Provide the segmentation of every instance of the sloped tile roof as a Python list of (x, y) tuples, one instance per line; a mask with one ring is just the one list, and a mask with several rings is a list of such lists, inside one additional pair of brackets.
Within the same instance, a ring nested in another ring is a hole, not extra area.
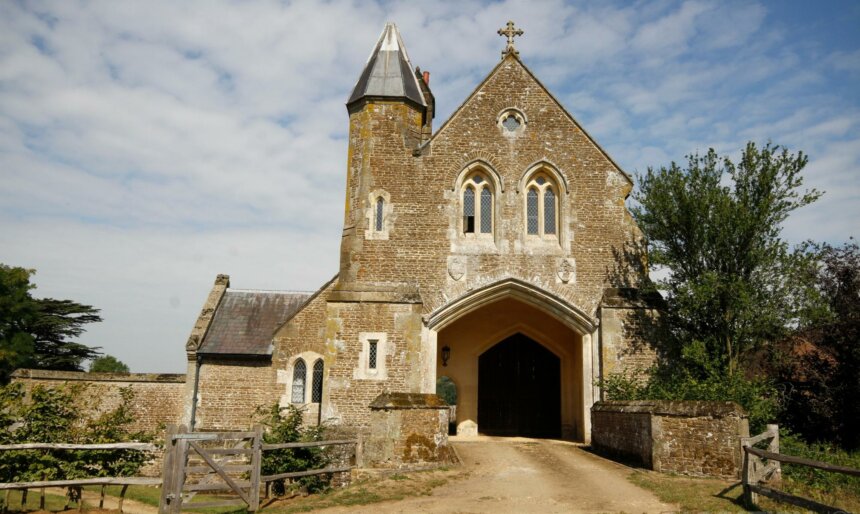
[(272, 338), (276, 329), (290, 316), (296, 313), (313, 294), (308, 292), (291, 292), (235, 290), (228, 289), (217, 308), (209, 328), (198, 351), (199, 354), (260, 356), (268, 356), (272, 354)]

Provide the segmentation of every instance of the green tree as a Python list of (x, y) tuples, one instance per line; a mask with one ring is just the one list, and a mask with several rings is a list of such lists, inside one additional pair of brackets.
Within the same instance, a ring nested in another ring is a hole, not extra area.
[(783, 337), (797, 319), (797, 284), (789, 279), (805, 257), (802, 253), (791, 253), (780, 235), (781, 226), (791, 212), (816, 200), (821, 195), (815, 190), (801, 191), (801, 172), (808, 159), (801, 151), (794, 155), (786, 149), (769, 143), (760, 149), (750, 141), (737, 164), (727, 157), (719, 157), (712, 148), (704, 156), (690, 155), (685, 169), (673, 163), (668, 167), (650, 168), (639, 179), (639, 188), (634, 198), (638, 204), (632, 211), (647, 240), (649, 258), (652, 264), (667, 271), (669, 275), (656, 284), (665, 292), (667, 306), (662, 319), (667, 329), (667, 349), (674, 369), (698, 378), (736, 374), (743, 358), (766, 343)]
[(84, 324), (101, 321), (97, 308), (67, 300), (59, 300), (50, 298), (38, 299), (32, 297), (31, 292), (35, 287), (29, 280), (36, 271), (0, 264), (0, 383), (6, 383), (12, 371), (19, 367), (81, 371), (83, 361), (92, 359), (101, 355), (97, 349), (69, 340), (84, 334)]
[(780, 342), (770, 354), (766, 370), (782, 385), (785, 392), (785, 411), (782, 422), (809, 441), (826, 440), (836, 442), (849, 449), (860, 448), (860, 377), (857, 371), (860, 367), (860, 247), (853, 241), (840, 246), (809, 243), (802, 249), (814, 258), (806, 270), (814, 287), (814, 294), (808, 296), (800, 326), (793, 336)]
[(89, 370), (91, 372), (127, 373), (130, 371), (128, 366), (124, 363), (111, 355), (104, 355), (93, 360), (90, 365)]
[(5, 383), (8, 379), (8, 374), (28, 361), (34, 353), (34, 338), (26, 329), (26, 323), (35, 316), (37, 307), (30, 295), (30, 291), (34, 286), (29, 283), (29, 277), (35, 271), (22, 268), (14, 268), (0, 264), (0, 383)]

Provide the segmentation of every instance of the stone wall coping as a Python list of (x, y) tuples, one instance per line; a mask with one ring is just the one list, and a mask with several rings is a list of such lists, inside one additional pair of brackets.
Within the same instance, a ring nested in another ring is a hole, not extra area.
[(19, 369), (12, 373), (12, 379), (54, 380), (98, 382), (138, 382), (161, 383), (186, 383), (186, 374), (133, 373), (116, 373), (65, 371), (29, 369)]
[(658, 400), (638, 400), (630, 401), (611, 400), (596, 402), (592, 407), (592, 412), (599, 412), (647, 413), (654, 415), (698, 417), (724, 417), (731, 416), (748, 417), (746, 413), (741, 406), (734, 402), (708, 401), (680, 401)]
[(448, 409), (450, 407), (442, 398), (435, 394), (415, 393), (402, 393), (392, 392), (380, 394), (369, 406), (371, 410), (400, 410), (423, 409)]

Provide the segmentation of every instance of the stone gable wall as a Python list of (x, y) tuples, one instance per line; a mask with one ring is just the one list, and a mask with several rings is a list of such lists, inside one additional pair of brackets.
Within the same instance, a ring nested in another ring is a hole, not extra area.
[[(640, 235), (623, 203), (632, 186), (629, 181), (539, 85), (518, 61), (509, 57), (416, 157), (405, 145), (403, 107), (390, 103), (371, 104), (351, 117), (350, 180), (354, 192), (383, 189), (390, 194), (394, 218), (387, 240), (361, 240), (367, 223), (365, 194), (351, 193), (351, 202), (358, 202), (348, 222), (356, 224), (354, 242), (344, 248), (345, 265), (351, 272), (342, 274), (341, 280), (378, 284), (417, 283), (427, 312), (477, 285), (507, 277), (521, 278), (563, 296), (592, 316), (607, 284), (608, 270), (616, 268), (614, 251)], [(459, 235), (460, 199), (453, 186), (462, 170), (477, 159), (485, 160), (498, 174), (502, 183), (495, 244), (464, 243)], [(565, 246), (526, 243), (523, 192), (517, 190), (523, 174), (537, 162), (552, 162), (569, 188), (569, 194), (559, 194), (565, 223), (560, 228)], [(507, 137), (497, 123), (499, 113), (510, 106), (524, 111), (529, 121), (523, 134), (515, 138)], [(575, 281), (564, 283), (557, 275), (563, 258), (575, 260)], [(457, 281), (448, 274), (449, 257), (461, 255), (466, 274)]]
[(749, 436), (748, 417), (738, 405), (730, 402), (604, 401), (595, 404), (592, 408), (592, 445), (600, 451), (635, 460), (651, 470), (695, 476), (738, 478), (742, 467), (742, 458), (740, 438)]
[(37, 386), (52, 388), (67, 386), (84, 386), (78, 398), (80, 408), (84, 410), (86, 415), (96, 415), (114, 408), (121, 402), (120, 389), (130, 387), (135, 395), (132, 405), (132, 415), (136, 421), (130, 428), (134, 431), (143, 431), (154, 432), (159, 436), (165, 425), (179, 423), (186, 376), (179, 374), (105, 373), (77, 372), (21, 369), (16, 371), (12, 377), (12, 382), (21, 383), (28, 392)]

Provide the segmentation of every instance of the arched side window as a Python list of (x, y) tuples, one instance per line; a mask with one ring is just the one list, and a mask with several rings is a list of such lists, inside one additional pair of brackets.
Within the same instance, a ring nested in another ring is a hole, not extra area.
[(470, 186), (467, 186), (463, 194), (463, 233), (475, 233), (475, 199), (474, 188)]
[(313, 369), (312, 381), (311, 400), (312, 403), (321, 403), (322, 396), (324, 364), (322, 359), (318, 359), (314, 364)]
[(381, 197), (379, 197), (376, 202), (375, 213), (375, 231), (380, 233), (383, 229), (384, 205), (384, 199)]
[(307, 371), (305, 361), (302, 359), (297, 359), (294, 364), (291, 397), (291, 402), (299, 404), (305, 403), (305, 398), (306, 376)]
[(492, 234), (494, 225), (494, 202), (492, 185), (482, 172), (471, 174), (463, 183), (462, 196), (462, 205), (463, 221), (462, 230), (463, 234)]
[(557, 229), (559, 225), (558, 189), (555, 183), (546, 175), (538, 173), (529, 180), (526, 186), (527, 191), (525, 208), (526, 212), (526, 233), (530, 235), (557, 238)]
[(533, 187), (528, 189), (527, 198), (527, 228), (528, 234), (539, 234), (539, 217), (538, 194), (537, 189)]

